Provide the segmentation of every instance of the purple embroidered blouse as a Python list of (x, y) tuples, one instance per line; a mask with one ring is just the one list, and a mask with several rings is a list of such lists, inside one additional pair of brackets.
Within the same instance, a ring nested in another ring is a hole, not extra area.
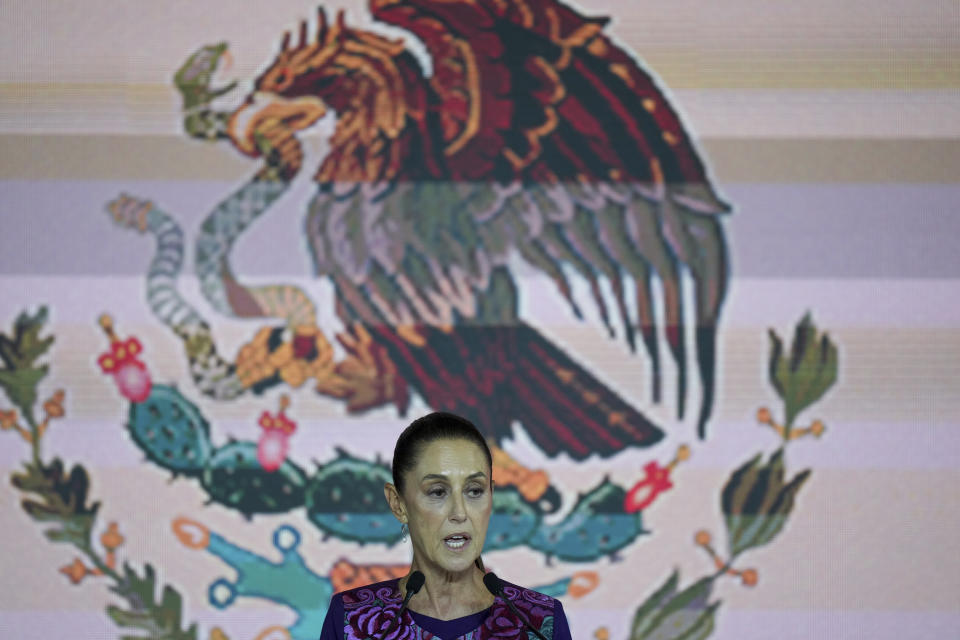
[[(394, 627), (387, 638), (382, 638), (382, 634), (396, 618), (402, 603), (402, 595), (399, 590), (399, 579), (392, 579), (339, 593), (332, 597), (319, 640), (528, 640), (528, 630), (500, 597), (496, 597), (493, 605), (486, 610), (453, 620), (444, 621), (407, 610), (401, 622)], [(560, 601), (540, 593), (503, 581), (505, 594), (534, 627), (538, 629), (548, 640), (571, 640), (568, 624)], [(529, 634), (530, 639), (537, 640), (535, 635)]]

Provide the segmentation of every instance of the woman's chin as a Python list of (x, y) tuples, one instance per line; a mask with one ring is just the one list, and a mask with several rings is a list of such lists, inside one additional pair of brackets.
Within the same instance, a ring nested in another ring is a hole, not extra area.
[(468, 570), (473, 567), (477, 556), (471, 553), (466, 553), (454, 555), (448, 552), (435, 559), (440, 568), (445, 571), (451, 573), (461, 573)]

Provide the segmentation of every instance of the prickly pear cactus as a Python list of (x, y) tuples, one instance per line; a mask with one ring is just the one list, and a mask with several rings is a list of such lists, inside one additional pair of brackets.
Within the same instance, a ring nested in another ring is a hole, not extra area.
[(300, 467), (287, 460), (275, 471), (265, 471), (257, 459), (257, 445), (252, 442), (232, 442), (216, 450), (202, 474), (201, 483), (213, 501), (237, 510), (248, 517), (256, 513), (282, 513), (297, 508), (304, 503), (306, 476)]
[[(262, 513), (284, 513), (306, 506), (308, 517), (326, 536), (355, 542), (393, 545), (401, 540), (400, 529), (383, 496), (383, 485), (393, 479), (389, 468), (383, 461), (360, 459), (338, 449), (337, 458), (319, 467), (309, 478), (301, 468), (284, 456), (277, 466), (265, 466), (258, 456), (258, 442), (236, 440), (216, 449), (210, 442), (210, 427), (197, 408), (174, 387), (154, 384), (146, 400), (131, 402), (128, 427), (134, 441), (154, 463), (177, 474), (198, 478), (211, 503), (218, 503), (247, 517)], [(555, 510), (560, 496), (551, 488), (533, 504), (512, 486), (499, 487), (493, 497), (493, 510), (485, 545), (487, 552), (525, 545), (543, 553), (548, 557), (572, 561), (591, 561), (604, 555), (613, 555), (643, 533), (640, 511), (632, 514), (625, 507), (626, 490), (606, 480), (579, 499), (571, 511), (558, 523), (544, 524), (544, 515)]]
[(624, 506), (627, 491), (605, 478), (599, 485), (585, 494), (581, 494), (571, 512), (559, 523), (540, 526), (528, 541), (529, 546), (546, 554), (548, 558), (554, 557), (569, 561), (593, 560), (602, 555), (613, 555), (643, 533), (642, 512), (625, 513)]
[(484, 550), (489, 551), (512, 548), (525, 543), (541, 524), (542, 519), (541, 514), (512, 487), (497, 488), (493, 495), (493, 511), (488, 528)]
[(128, 428), (133, 439), (150, 460), (174, 473), (193, 477), (200, 475), (211, 456), (211, 446), (209, 436), (209, 425), (197, 408), (172, 386), (154, 384), (145, 402), (130, 403)]
[(337, 449), (337, 459), (322, 466), (309, 481), (305, 497), (309, 519), (328, 536), (365, 543), (370, 542), (379, 542), (393, 545), (401, 539), (399, 525), (389, 509), (383, 494), (384, 483), (393, 481), (390, 469), (385, 464), (352, 457), (342, 449)]

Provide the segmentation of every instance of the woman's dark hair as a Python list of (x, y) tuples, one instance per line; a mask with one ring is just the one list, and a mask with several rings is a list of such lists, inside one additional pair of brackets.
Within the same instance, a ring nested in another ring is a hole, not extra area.
[(492, 470), (492, 455), (485, 439), (474, 424), (465, 418), (451, 413), (441, 412), (434, 412), (414, 420), (401, 434), (396, 442), (392, 464), (393, 483), (399, 493), (403, 494), (403, 475), (415, 467), (420, 454), (426, 445), (438, 440), (467, 440), (474, 443), (483, 451), (489, 466)]

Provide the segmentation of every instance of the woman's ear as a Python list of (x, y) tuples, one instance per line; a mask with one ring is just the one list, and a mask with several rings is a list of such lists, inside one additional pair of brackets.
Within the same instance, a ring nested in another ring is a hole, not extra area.
[(384, 494), (393, 515), (402, 523), (406, 523), (407, 519), (406, 510), (401, 497), (395, 486), (391, 483), (385, 483), (384, 488)]

